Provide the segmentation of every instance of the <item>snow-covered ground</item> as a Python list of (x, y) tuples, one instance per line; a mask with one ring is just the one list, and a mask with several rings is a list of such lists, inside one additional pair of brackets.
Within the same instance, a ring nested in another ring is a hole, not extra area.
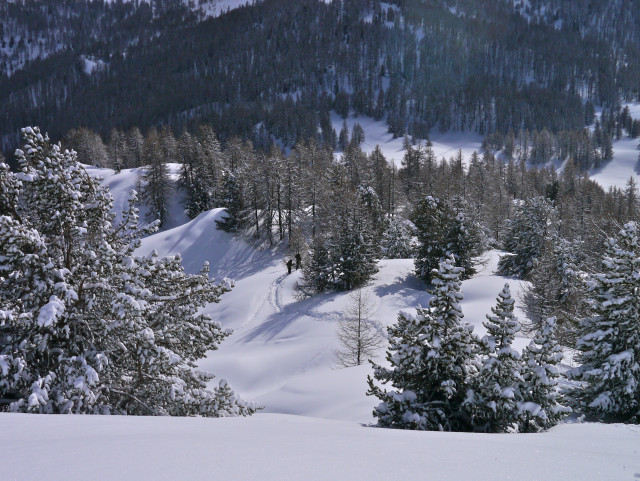
[[(365, 396), (370, 365), (338, 369), (333, 352), (337, 348), (336, 321), (350, 301), (347, 293), (326, 293), (302, 300), (295, 294), (301, 271), (287, 275), (283, 251), (258, 249), (241, 239), (215, 229), (223, 210), (207, 211), (188, 223), (183, 214), (178, 190), (172, 202), (172, 227), (145, 239), (139, 253), (144, 254), (154, 249), (162, 255), (181, 253), (186, 271), (197, 272), (205, 261), (210, 263), (213, 278), (235, 278), (235, 288), (206, 310), (234, 333), (200, 363), (200, 367), (228, 380), (244, 398), (265, 405), (264, 413), (245, 419), (188, 419), (70, 416), (0, 415), (0, 432), (9, 440), (0, 451), (0, 480), (134, 479), (138, 481), (173, 479), (369, 479), (569, 480), (640, 479), (640, 426), (581, 424), (564, 424), (542, 434), (508, 435), (409, 432), (374, 428), (371, 412), (377, 400)], [(380, 261), (378, 273), (365, 289), (375, 305), (375, 318), (383, 327), (396, 321), (398, 311), (427, 305), (429, 296), (423, 283), (414, 277), (412, 259)], [(476, 277), (463, 282), (463, 312), (478, 334), (485, 332), (482, 324), (504, 282), (509, 282), (516, 300), (523, 288), (520, 281), (494, 275), (500, 252), (490, 251)], [(117, 210), (125, 209), (128, 192), (136, 185), (137, 171), (132, 169), (116, 173), (107, 169), (87, 168), (93, 176), (100, 174), (112, 189)], [(479, 139), (442, 136), (438, 156), (479, 143)], [(359, 118), (368, 139), (385, 139), (378, 123)], [(401, 150), (401, 139), (389, 140), (387, 153)], [(530, 341), (522, 336), (515, 341), (519, 350)], [(172, 175), (177, 176), (177, 166), (171, 165)], [(382, 349), (377, 361), (384, 362)]]
[[(129, 194), (133, 190), (139, 191), (138, 181), (142, 168), (123, 169), (117, 174), (113, 169), (101, 168), (85, 165), (87, 172), (94, 177), (102, 178), (102, 183), (109, 187), (114, 199), (114, 204), (113, 208), (116, 215), (116, 221), (122, 220), (122, 212), (128, 209)], [(169, 163), (168, 166), (172, 183), (171, 187), (172, 191), (170, 196), (172, 200), (170, 203), (168, 220), (162, 229), (168, 229), (185, 224), (189, 220), (184, 210), (184, 192), (179, 189), (177, 185), (179, 178), (180, 164), (174, 163)], [(145, 205), (140, 205), (140, 220), (142, 224), (146, 223), (151, 220), (148, 215), (148, 210)]]
[[(355, 124), (359, 122), (365, 133), (365, 140), (361, 147), (364, 152), (371, 153), (378, 144), (383, 154), (388, 161), (393, 162), (399, 167), (404, 154), (403, 143), (403, 137), (393, 138), (392, 134), (388, 133), (388, 126), (384, 120), (377, 121), (370, 117), (364, 116), (354, 116), (352, 112), (345, 120), (333, 111), (330, 118), (337, 135), (346, 121), (350, 136)], [(447, 160), (461, 150), (465, 161), (468, 161), (474, 151), (481, 152), (482, 136), (467, 132), (450, 132), (442, 133), (434, 128), (430, 134), (430, 139), (433, 145), (432, 149), (438, 160), (444, 157)], [(337, 152), (338, 157), (341, 152)]]
[[(613, 159), (602, 168), (590, 172), (590, 177), (601, 185), (606, 190), (612, 187), (624, 188), (629, 178), (634, 177), (637, 183), (640, 183), (640, 163), (639, 158), (640, 152), (638, 149), (639, 143), (639, 139), (632, 139), (623, 136), (622, 140), (613, 140), (613, 151), (614, 155)], [(640, 119), (640, 103), (630, 103), (622, 105), (629, 107), (631, 117), (635, 119)]]
[[(306, 299), (297, 299), (295, 287), (301, 276), (301, 270), (287, 276), (284, 257), (276, 252), (255, 250), (243, 240), (216, 229), (215, 220), (222, 216), (223, 210), (214, 210), (202, 214), (187, 224), (145, 239), (141, 248), (143, 255), (155, 248), (162, 256), (182, 252), (185, 268), (196, 273), (205, 261), (210, 263), (212, 276), (220, 280), (225, 277), (235, 278), (235, 289), (223, 296), (221, 302), (207, 309), (225, 326), (234, 330), (234, 334), (202, 363), (201, 367), (229, 380), (245, 398), (263, 403), (266, 412), (272, 412), (351, 420), (365, 423), (372, 421), (371, 412), (376, 400), (366, 396), (366, 376), (372, 371), (369, 365), (345, 369), (336, 369), (334, 351), (338, 346), (335, 323), (350, 301), (348, 293), (326, 293)], [(418, 305), (427, 306), (430, 297), (424, 284), (413, 275), (413, 261), (409, 259), (380, 261), (379, 272), (365, 289), (375, 306), (375, 319), (384, 326), (394, 323), (400, 310), (414, 311)], [(483, 322), (505, 282), (510, 281), (514, 297), (521, 291), (521, 281), (494, 276), (498, 258), (496, 250), (488, 254), (481, 272), (473, 278), (463, 282), (464, 300), (462, 304), (466, 320), (475, 326), (475, 332), (484, 333)], [(517, 347), (522, 349), (530, 340), (518, 339)]]
[[(588, 172), (590, 177), (597, 182), (606, 190), (612, 187), (624, 188), (630, 176), (634, 177), (640, 185), (639, 140), (623, 136), (622, 140), (613, 140), (613, 159), (602, 168)], [(365, 142), (360, 146), (364, 152), (369, 153), (378, 145), (385, 157), (399, 167), (404, 154), (403, 137), (395, 138), (387, 131), (388, 127), (385, 121), (376, 121), (370, 117), (362, 116), (354, 116), (352, 112), (346, 120), (350, 135), (355, 124), (359, 122), (365, 133)], [(431, 130), (430, 139), (433, 145), (433, 151), (439, 161), (443, 158), (449, 159), (461, 150), (466, 165), (474, 151), (481, 153), (482, 136), (468, 132), (450, 132), (440, 133), (437, 128)], [(345, 120), (336, 113), (332, 111), (331, 119), (335, 132), (339, 133)], [(632, 118), (640, 120), (640, 103), (628, 103), (622, 105), (629, 107)], [(335, 155), (340, 156), (341, 152), (337, 151)]]
[(640, 430), (634, 426), (583, 424), (561, 425), (544, 434), (494, 435), (403, 431), (365, 427), (353, 422), (323, 420), (297, 416), (259, 414), (249, 418), (227, 418), (223, 419), (12, 415), (0, 415), (0, 431), (5, 442), (0, 453), (0, 479), (8, 481), (44, 480), (51, 481), (93, 481), (116, 480), (154, 481), (339, 480), (389, 481), (393, 480), (484, 481), (516, 480), (565, 481), (633, 480), (640, 478)]

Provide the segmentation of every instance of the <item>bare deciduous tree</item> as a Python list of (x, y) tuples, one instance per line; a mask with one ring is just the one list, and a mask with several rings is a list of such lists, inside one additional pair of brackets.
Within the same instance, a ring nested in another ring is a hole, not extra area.
[(358, 289), (350, 294), (351, 301), (338, 320), (337, 336), (341, 347), (335, 351), (337, 365), (344, 367), (359, 366), (366, 360), (375, 356), (377, 350), (385, 345), (385, 339), (379, 328), (378, 324), (372, 317), (375, 310), (375, 306), (370, 296), (363, 289)]

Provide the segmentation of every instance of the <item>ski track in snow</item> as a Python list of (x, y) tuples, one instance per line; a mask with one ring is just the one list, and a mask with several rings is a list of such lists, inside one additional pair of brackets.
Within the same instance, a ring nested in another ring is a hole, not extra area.
[(276, 279), (276, 281), (270, 286), (269, 295), (269, 301), (276, 313), (282, 312), (283, 308), (283, 304), (282, 297), (283, 297), (282, 290), (283, 289), (282, 284), (288, 275), (285, 273)]

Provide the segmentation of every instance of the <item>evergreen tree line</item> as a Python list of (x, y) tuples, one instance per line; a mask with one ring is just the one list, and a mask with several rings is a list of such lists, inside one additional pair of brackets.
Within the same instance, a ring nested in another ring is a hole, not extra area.
[[(640, 423), (640, 370), (637, 360), (640, 355), (640, 244), (637, 222), (631, 221), (623, 226), (616, 235), (607, 240), (599, 269), (586, 277), (590, 286), (585, 313), (572, 313), (576, 326), (577, 368), (568, 369), (563, 375), (558, 368), (563, 354), (555, 333), (557, 326), (555, 317), (546, 318), (537, 324), (533, 341), (520, 353), (513, 349), (512, 343), (521, 326), (513, 314), (514, 304), (508, 285), (499, 293), (496, 304), (484, 325), (488, 333), (481, 339), (473, 335), (473, 327), (463, 322), (461, 282), (462, 268), (456, 266), (454, 256), (444, 257), (431, 275), (433, 289), (428, 308), (418, 308), (416, 316), (400, 312), (397, 323), (388, 328), (389, 345), (386, 356), (390, 368), (373, 363), (373, 377), (369, 377), (369, 393), (382, 401), (373, 412), (380, 426), (407, 429), (496, 432), (533, 432), (551, 427), (572, 411), (588, 415), (589, 419), (607, 422)], [(559, 392), (558, 381), (563, 376), (574, 383)]]
[(600, 117), (594, 119), (592, 105), (587, 104), (586, 109), (590, 111), (586, 120), (587, 124), (594, 123), (594, 130), (585, 129), (552, 133), (546, 128), (539, 131), (521, 131), (516, 135), (512, 130), (507, 133), (495, 132), (485, 137), (483, 141), (483, 148), (492, 150), (501, 151), (507, 160), (523, 161), (534, 164), (545, 164), (552, 160), (563, 160), (571, 158), (581, 171), (602, 167), (607, 162), (613, 158), (612, 139), (620, 140), (625, 135), (631, 138), (638, 138), (640, 134), (640, 120), (632, 119), (628, 106), (622, 108), (618, 106), (614, 111), (604, 110)]

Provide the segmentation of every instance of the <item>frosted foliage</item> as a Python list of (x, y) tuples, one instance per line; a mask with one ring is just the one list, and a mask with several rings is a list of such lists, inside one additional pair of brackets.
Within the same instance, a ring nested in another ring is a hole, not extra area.
[(391, 367), (387, 368), (373, 363), (375, 380), (383, 384), (391, 384), (392, 390), (383, 389), (369, 377), (369, 394), (378, 397), (382, 402), (373, 410), (380, 426), (425, 430), (470, 430), (469, 420), (462, 409), (466, 379), (475, 368), (472, 363), (473, 347), (472, 328), (462, 322), (460, 282), (461, 268), (454, 266), (454, 259), (450, 257), (441, 261), (438, 269), (431, 272), (434, 288), (428, 309), (419, 308), (416, 316), (410, 317), (400, 313), (397, 324), (388, 327), (389, 347), (386, 355)]
[(547, 236), (551, 217), (553, 213), (553, 207), (547, 199), (538, 197), (526, 201), (517, 208), (514, 219), (509, 221), (503, 247), (510, 253), (502, 258), (498, 266), (500, 275), (514, 275), (525, 279), (531, 272), (537, 259), (542, 251), (545, 240)]
[(388, 228), (384, 233), (382, 239), (382, 252), (384, 257), (388, 259), (403, 259), (412, 257), (413, 251), (411, 232), (407, 226), (402, 222), (397, 220), (392, 220)]
[(74, 152), (62, 151), (35, 128), (25, 128), (23, 132), (26, 146), (16, 152), (21, 171), (13, 175), (4, 164), (0, 164), (0, 175), (6, 188), (0, 197), (0, 404), (0, 410), (50, 413), (206, 415), (221, 416), (253, 413), (257, 407), (243, 401), (223, 382), (212, 388), (208, 385), (214, 376), (195, 370), (195, 362), (217, 346), (228, 334), (210, 316), (201, 314), (200, 309), (208, 303), (217, 302), (227, 289), (224, 284), (216, 285), (209, 278), (206, 264), (199, 275), (185, 275), (179, 257), (160, 258), (156, 253), (143, 258), (134, 255), (140, 237), (155, 229), (155, 224), (145, 229), (139, 228), (135, 191), (121, 223), (113, 225), (111, 194), (91, 178), (77, 161)]
[(580, 351), (578, 359), (582, 366), (569, 374), (584, 383), (574, 393), (580, 408), (599, 418), (627, 422), (640, 423), (640, 243), (638, 239), (638, 225), (632, 221), (623, 227), (616, 238), (608, 240), (601, 274), (593, 276), (592, 306), (593, 315), (582, 320), (578, 347)]
[(523, 400), (518, 404), (520, 428), (521, 432), (533, 432), (543, 429), (548, 429), (557, 423), (572, 410), (562, 404), (558, 392), (558, 379), (561, 375), (558, 366), (563, 357), (561, 348), (555, 339), (556, 319), (552, 317), (542, 322), (540, 329), (535, 338), (523, 351)]
[(465, 404), (471, 413), (476, 430), (492, 432), (505, 432), (515, 428), (518, 400), (522, 397), (519, 388), (522, 380), (520, 364), (520, 355), (512, 346), (516, 334), (520, 329), (520, 325), (514, 314), (514, 300), (511, 296), (509, 285), (505, 284), (497, 299), (496, 306), (492, 308), (484, 325), (487, 330), (487, 335), (483, 337), (480, 343), (481, 359), (481, 368), (479, 374), (472, 382), (472, 387), (467, 394)]

